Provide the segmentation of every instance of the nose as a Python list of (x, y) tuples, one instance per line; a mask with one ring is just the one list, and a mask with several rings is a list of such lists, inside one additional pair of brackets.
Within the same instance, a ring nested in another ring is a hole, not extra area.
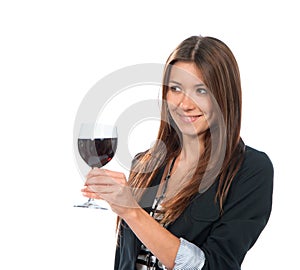
[(195, 108), (195, 104), (191, 97), (189, 97), (186, 93), (182, 93), (182, 95), (179, 105), (179, 107), (183, 110), (188, 111), (186, 110), (191, 110)]

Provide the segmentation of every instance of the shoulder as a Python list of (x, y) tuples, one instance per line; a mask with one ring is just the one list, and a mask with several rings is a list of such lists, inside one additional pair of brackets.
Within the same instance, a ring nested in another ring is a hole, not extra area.
[(264, 166), (268, 166), (272, 165), (272, 163), (268, 155), (264, 152), (253, 148), (249, 146), (246, 146), (245, 149), (245, 161), (252, 162), (253, 162), (256, 164), (260, 164)]
[(270, 198), (270, 202), (272, 197), (273, 187), (273, 176), (274, 174), (273, 165), (270, 159), (267, 154), (263, 152), (250, 147), (246, 145), (244, 160), (238, 172), (233, 180), (230, 190), (228, 198), (240, 200), (244, 199), (251, 200), (251, 198), (255, 198), (256, 202), (261, 202)]
[[(238, 180), (243, 181), (243, 180), (261, 178), (272, 180), (273, 178), (273, 174), (274, 170), (272, 162), (268, 155), (264, 152), (260, 151), (249, 146), (246, 146), (245, 151), (244, 160), (239, 171), (237, 175)], [(255, 177), (255, 176), (259, 176), (260, 177)]]

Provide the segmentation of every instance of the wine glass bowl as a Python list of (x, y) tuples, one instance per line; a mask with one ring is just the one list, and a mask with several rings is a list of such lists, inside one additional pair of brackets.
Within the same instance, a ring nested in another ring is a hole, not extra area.
[(92, 168), (96, 167), (100, 168), (108, 163), (113, 157), (116, 150), (117, 142), (117, 138), (108, 138), (86, 139), (80, 139), (79, 137), (78, 142), (78, 147), (81, 158)]
[[(117, 130), (116, 126), (113, 126), (96, 123), (95, 124), (89, 123), (83, 123), (81, 125), (78, 137), (78, 150), (81, 157), (88, 166), (92, 168), (100, 168), (107, 164), (113, 157), (116, 151), (117, 147)], [(94, 200), (90, 198), (87, 202), (79, 205), (74, 205), (74, 207), (78, 207), (100, 209), (108, 209), (104, 207), (97, 204)]]

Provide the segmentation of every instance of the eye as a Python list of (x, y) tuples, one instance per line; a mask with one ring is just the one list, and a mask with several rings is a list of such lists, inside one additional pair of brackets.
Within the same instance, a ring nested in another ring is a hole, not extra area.
[(198, 88), (196, 91), (197, 93), (202, 94), (207, 94), (207, 90), (204, 88)]
[(178, 86), (174, 85), (173, 86), (169, 86), (169, 89), (174, 92), (180, 92), (181, 90), (182, 89)]

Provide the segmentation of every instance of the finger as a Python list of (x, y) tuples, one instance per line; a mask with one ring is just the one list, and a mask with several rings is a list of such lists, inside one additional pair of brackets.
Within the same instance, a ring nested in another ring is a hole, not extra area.
[(106, 185), (119, 184), (126, 185), (127, 183), (125, 176), (121, 173), (118, 173), (113, 176), (107, 174), (103, 175), (97, 174), (99, 175), (90, 175), (87, 178), (85, 185), (97, 184), (100, 185)]
[(101, 199), (103, 198), (96, 193), (92, 192), (82, 192), (82, 195), (85, 197), (93, 199)]
[(100, 195), (98, 193), (91, 189), (87, 187), (86, 187), (82, 189), (81, 188), (82, 195), (89, 198), (98, 199), (102, 199)]
[(102, 169), (101, 172), (102, 172), (108, 176), (114, 178), (122, 178), (126, 179), (126, 178), (125, 174), (121, 172), (108, 170), (106, 169)]
[(89, 178), (95, 176), (103, 176), (115, 178), (122, 178), (126, 179), (125, 174), (120, 172), (114, 171), (113, 171), (105, 169), (94, 168), (88, 173), (87, 178)]
[(87, 186), (80, 191), (84, 192), (95, 193), (101, 196), (104, 194), (109, 194), (116, 193), (118, 194), (122, 188), (121, 186), (111, 185), (90, 185), (92, 186)]
[(105, 186), (109, 185), (113, 185), (120, 182), (114, 178), (105, 176), (94, 176), (87, 179), (85, 183), (86, 186), (94, 185)]
[(81, 190), (81, 192), (92, 193), (94, 193), (101, 197), (102, 196), (105, 194), (110, 194), (115, 193), (113, 194), (118, 194), (122, 188), (120, 185), (89, 185), (91, 186), (87, 186)]
[(104, 199), (103, 195), (106, 194), (111, 194), (113, 191), (113, 189), (108, 189), (108, 186), (99, 187), (98, 185), (96, 186), (89, 186), (82, 189), (81, 188), (82, 195), (89, 198), (98, 199)]

